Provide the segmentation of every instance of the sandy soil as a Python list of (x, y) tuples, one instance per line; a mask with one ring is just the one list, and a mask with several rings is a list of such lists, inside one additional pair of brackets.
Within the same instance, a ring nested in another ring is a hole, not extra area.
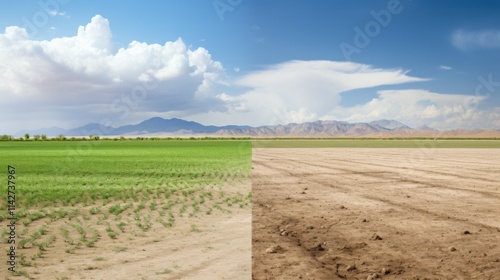
[(252, 273), (254, 279), (369, 279), (373, 278), (394, 279), (500, 279), (500, 149), (337, 149), (253, 149), (253, 172)]
[[(177, 216), (174, 227), (165, 227), (158, 223), (154, 223), (151, 229), (144, 232), (132, 225), (122, 233), (114, 226), (117, 222), (112, 214), (107, 220), (119, 234), (117, 239), (111, 239), (106, 234), (105, 225), (97, 226), (94, 215), (88, 220), (79, 219), (87, 231), (97, 230), (100, 236), (99, 241), (92, 247), (81, 246), (70, 253), (65, 252), (69, 244), (60, 236), (59, 227), (71, 228), (67, 224), (76, 223), (75, 219), (52, 222), (45, 218), (29, 225), (33, 229), (46, 225), (49, 229), (42, 239), (53, 234), (57, 236), (56, 241), (47, 248), (43, 256), (35, 261), (36, 266), (22, 267), (32, 279), (50, 280), (55, 279), (220, 279), (251, 279), (251, 206), (240, 208), (237, 204), (231, 207), (224, 206), (224, 211), (214, 210), (209, 216), (203, 212), (193, 217), (186, 215), (182, 217)], [(228, 194), (249, 192), (251, 187), (250, 182), (236, 186), (225, 186), (224, 191)], [(0, 279), (29, 279), (22, 276), (12, 276), (3, 265)], [(29, 248), (18, 251), (28, 256), (37, 251)], [(71, 234), (75, 241), (79, 235), (72, 230)], [(125, 215), (120, 219), (126, 221), (129, 217)], [(6, 261), (1, 257), (2, 263)], [(23, 230), (21, 225), (18, 230)]]

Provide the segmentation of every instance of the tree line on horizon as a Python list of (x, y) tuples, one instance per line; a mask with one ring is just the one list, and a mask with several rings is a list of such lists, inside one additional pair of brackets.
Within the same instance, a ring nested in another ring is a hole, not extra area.
[(22, 137), (15, 137), (11, 135), (6, 134), (0, 135), (0, 141), (67, 141), (84, 141), (111, 140), (115, 141), (122, 140), (120, 141), (129, 140), (249, 140), (249, 137), (229, 137), (231, 138), (223, 137), (191, 137), (187, 138), (179, 137), (168, 137), (164, 138), (160, 137), (144, 137), (128, 138), (121, 136), (118, 138), (111, 138), (103, 137), (103, 138), (98, 135), (90, 135), (87, 137), (67, 137), (62, 134), (54, 137), (48, 137), (44, 134), (38, 135), (40, 134), (33, 135), (33, 138), (28, 132)]

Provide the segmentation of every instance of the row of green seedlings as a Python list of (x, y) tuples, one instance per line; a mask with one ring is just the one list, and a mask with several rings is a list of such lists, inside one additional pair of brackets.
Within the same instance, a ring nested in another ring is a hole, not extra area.
[(80, 206), (84, 207), (95, 204), (96, 201), (100, 199), (109, 199), (117, 196), (121, 194), (121, 190), (106, 190), (106, 192), (102, 192), (102, 190), (98, 189), (75, 190), (75, 188), (68, 186), (67, 190), (61, 189), (55, 190), (51, 190), (43, 192), (39, 190), (27, 190), (22, 194), (22, 198), (18, 203), (29, 208), (38, 208), (58, 206), (70, 207)]
[[(172, 199), (162, 205), (158, 211), (159, 215), (156, 220), (166, 227), (170, 227), (174, 225), (175, 221), (175, 217), (172, 210), (173, 206), (178, 205), (179, 215), (182, 216), (187, 212), (189, 202), (194, 210), (189, 215), (190, 217), (194, 216), (201, 210), (200, 206), (206, 203), (206, 199), (213, 200), (214, 197), (211, 191), (203, 191), (198, 195), (199, 199), (192, 195), (199, 190), (193, 189), (188, 189), (180, 191), (184, 197), (184, 202), (178, 197), (174, 200)], [(79, 213), (79, 209), (67, 210), (69, 209), (60, 208), (52, 211), (43, 210), (32, 212), (20, 212), (20, 216), (24, 217), (23, 224), (26, 226), (32, 222), (45, 217), (49, 217), (52, 221), (66, 217), (70, 220), (75, 218)], [(142, 201), (133, 211), (137, 226), (144, 231), (150, 230), (152, 224), (150, 215), (145, 216), (142, 220), (139, 212), (147, 207)], [(118, 203), (109, 207), (108, 213), (104, 213), (104, 220), (108, 220), (109, 214), (114, 214), (117, 219), (121, 219), (121, 214), (128, 209), (133, 208), (133, 204), (130, 202), (124, 205)], [(90, 247), (97, 241), (98, 235), (96, 231), (92, 238), (88, 239), (83, 232), (83, 227), (74, 225), (73, 226), (82, 236), (79, 243), (75, 244), (71, 241), (67, 241), (72, 245), (81, 245), (82, 243)], [(234, 204), (238, 204), (242, 207), (246, 206), (251, 200), (251, 192), (246, 200), (241, 196), (237, 196), (232, 198), (228, 197), (224, 200), (225, 204), (230, 207)], [(223, 212), (228, 212), (229, 210), (223, 208), (220, 201), (212, 204), (212, 206), (206, 206), (206, 215), (212, 214), (213, 209), (217, 209)], [(89, 211), (90, 215), (94, 215), (102, 213), (101, 207), (92, 207)], [(116, 238), (117, 234), (108, 224), (107, 230), (109, 238)], [(158, 209), (158, 205), (156, 201), (152, 201), (149, 206), (150, 210), (154, 211)], [(125, 223), (121, 222), (116, 226), (124, 233)], [(89, 215), (83, 214), (82, 216), (84, 220), (90, 220)], [(170, 198), (175, 191), (164, 192)], [(224, 192), (220, 191), (219, 197), (224, 197)], [(98, 219), (97, 224), (101, 223), (103, 219)], [(168, 220), (162, 219), (168, 215)], [(187, 199), (191, 196), (190, 201)]]
[[(79, 234), (78, 238), (74, 239), (70, 236), (70, 232), (68, 228), (63, 226), (60, 229), (61, 235), (66, 243), (70, 246), (64, 250), (65, 252), (71, 254), (77, 249), (81, 248), (83, 246), (89, 247), (94, 247), (96, 242), (99, 240), (100, 236), (98, 231), (89, 226), (84, 227), (79, 219), (77, 218), (75, 223), (67, 222), (67, 225)], [(89, 234), (85, 228), (87, 228), (90, 232)]]
[[(66, 218), (70, 219), (77, 217), (81, 211), (78, 209), (71, 209), (57, 208), (51, 211), (46, 209), (34, 210), (28, 210), (25, 206), (23, 209), (19, 210), (16, 214), (17, 219), (25, 226), (27, 226), (36, 221), (45, 218), (49, 218), (51, 222), (61, 219)], [(6, 216), (0, 216), (0, 222), (7, 218)]]
[[(18, 267), (13, 275), (20, 276), (24, 276), (30, 278), (29, 274), (22, 268), (37, 266), (36, 265), (35, 261), (43, 256), (49, 246), (53, 244), (56, 240), (56, 236), (51, 234), (52, 235), (45, 236), (48, 231), (47, 226), (42, 226), (37, 230), (32, 233), (29, 236), (25, 237), (28, 233), (28, 229), (26, 227), (18, 233), (19, 242), (18, 243), (18, 248), (20, 252), (18, 256), (17, 263)], [(29, 259), (26, 255), (26, 251), (36, 248), (38, 249)]]
[[(177, 195), (175, 200), (171, 195), (177, 192), (174, 190), (168, 190), (164, 192), (166, 198), (170, 198), (166, 203), (162, 202), (160, 206), (156, 201), (149, 201), (149, 209), (153, 211), (157, 210), (159, 215), (155, 221), (160, 223), (166, 227), (172, 227), (175, 222), (175, 217), (173, 207), (178, 204), (179, 215), (182, 216), (187, 212), (188, 204), (192, 206), (193, 210), (189, 215), (190, 217), (194, 216), (201, 211), (201, 205), (205, 204), (206, 199), (214, 200), (212, 192), (208, 191), (201, 192), (199, 195), (199, 201), (193, 194), (200, 190), (192, 188), (193, 189), (185, 189), (180, 192), (184, 198), (184, 201)], [(104, 213), (103, 217), (106, 221), (110, 214), (114, 214), (117, 220), (122, 219), (121, 214), (128, 209), (134, 208), (131, 213), (130, 211), (126, 214), (129, 216), (133, 213), (136, 226), (145, 231), (149, 230), (152, 226), (152, 221), (151, 214), (141, 218), (140, 211), (148, 207), (146, 202), (140, 202), (134, 207), (132, 203), (130, 202), (125, 204), (116, 203), (108, 208), (108, 213)], [(207, 207), (206, 214), (210, 214), (213, 208), (223, 211), (228, 211), (221, 206), (221, 203), (216, 203), (211, 207)], [(108, 235), (112, 238), (116, 238), (118, 234), (108, 224), (107, 229)], [(92, 207), (90, 210), (90, 214), (95, 215), (102, 212), (101, 207)], [(124, 224), (122, 221), (119, 228), (123, 228)], [(191, 200), (187, 199), (191, 196)], [(122, 233), (125, 230), (121, 229)], [(104, 201), (103, 206), (106, 204)]]
[[(231, 181), (244, 180), (247, 176), (242, 176), (240, 170), (235, 171), (217, 172), (206, 171), (194, 172), (187, 182), (185, 172), (179, 172), (180, 179), (171, 181), (169, 183), (161, 182), (154, 182), (148, 185), (162, 185), (165, 187), (155, 188), (126, 188), (122, 189), (114, 188), (103, 190), (101, 182), (101, 187), (88, 187), (84, 190), (76, 190), (73, 188), (63, 188), (50, 191), (50, 195), (46, 192), (41, 193), (39, 189), (31, 190), (26, 190), (23, 196), (22, 204), (26, 206), (52, 206), (57, 202), (62, 206), (75, 206), (80, 205), (84, 207), (95, 204), (95, 200), (103, 200), (105, 204), (111, 200), (121, 200), (125, 201), (129, 199), (136, 201), (140, 199), (139, 193), (145, 198), (150, 199), (152, 195), (159, 199), (163, 194), (167, 198), (178, 190), (185, 188), (192, 190), (195, 185), (219, 184)], [(83, 183), (82, 187), (87, 185), (87, 183)]]
[[(99, 238), (99, 234), (97, 230), (90, 228), (92, 232), (89, 236), (82, 225), (80, 220), (76, 216), (80, 213), (78, 209), (69, 210), (60, 208), (51, 212), (44, 210), (36, 212), (25, 213), (23, 223), (27, 225), (36, 220), (46, 217), (50, 217), (52, 221), (67, 217), (75, 219), (79, 224), (73, 223), (68, 223), (74, 230), (80, 234), (80, 238), (76, 239), (72, 239), (67, 228), (61, 227), (61, 233), (65, 242), (71, 246), (65, 250), (68, 253), (72, 253), (77, 249), (84, 245), (92, 248)], [(181, 194), (185, 197), (184, 202), (178, 198), (174, 200), (169, 200), (167, 203), (162, 205), (158, 211), (159, 215), (156, 221), (161, 223), (166, 227), (174, 226), (175, 218), (171, 207), (180, 204), (179, 211), (180, 216), (186, 212), (188, 197), (196, 192), (193, 190), (184, 190)], [(28, 242), (39, 248), (38, 253), (31, 257), (32, 261), (42, 256), (45, 248), (55, 241), (55, 236), (52, 235), (42, 242), (35, 241), (47, 231), (46, 227), (42, 227), (29, 238), (22, 239), (20, 244), (23, 248)], [(147, 206), (140, 202), (134, 210), (134, 218), (138, 227), (145, 231), (152, 227), (151, 215), (148, 215), (141, 220), (139, 212)], [(199, 193), (199, 201), (195, 197), (191, 197), (191, 204), (194, 211), (189, 215), (191, 216), (200, 211), (200, 205), (205, 203), (205, 197), (213, 201), (213, 194), (209, 191)], [(108, 214), (104, 213), (106, 220), (110, 214), (114, 214), (119, 218), (124, 211), (133, 207), (133, 203), (128, 203), (124, 205), (116, 204), (108, 209)], [(241, 196), (231, 198), (227, 198), (223, 201), (230, 207), (234, 204), (239, 204), (241, 208), (248, 204)], [(222, 202), (217, 202), (206, 210), (206, 214), (210, 214), (214, 208), (224, 212), (230, 211), (221, 206)], [(117, 237), (117, 233), (113, 230), (108, 222), (106, 227), (106, 231), (109, 237), (113, 239)], [(92, 207), (89, 211), (91, 215), (103, 213), (101, 207)], [(125, 232), (126, 223), (122, 222), (115, 225), (122, 233)], [(152, 201), (148, 207), (153, 211), (158, 209), (158, 205), (156, 201)], [(22, 265), (31, 266), (31, 262), (25, 261), (24, 254), (20, 257)], [(89, 220), (88, 215), (82, 214), (83, 220)], [(168, 220), (164, 222), (163, 218), (168, 214)], [(248, 194), (247, 199), (251, 201), (251, 193)], [(224, 193), (221, 190), (220, 197), (224, 197)], [(98, 219), (98, 224), (103, 220)]]
[[(52, 211), (48, 211), (44, 209), (36, 211), (32, 211), (22, 210), (17, 213), (18, 218), (22, 219), (23, 224), (27, 226), (34, 221), (47, 217), (52, 221), (64, 218), (69, 218), (70, 220), (79, 214), (79, 209), (74, 209), (70, 210), (63, 208), (59, 208)], [(181, 216), (187, 210), (187, 206), (185, 203), (190, 195), (192, 201), (191, 205), (195, 211), (189, 215), (192, 216), (200, 211), (200, 205), (204, 204), (207, 198), (213, 200), (214, 198), (212, 192), (208, 191), (201, 192), (199, 195), (199, 201), (192, 197), (194, 193), (199, 191), (197, 188), (183, 189), (181, 192), (185, 200), (182, 205), (180, 211)], [(109, 209), (110, 214), (120, 215), (124, 211), (132, 207), (132, 203), (128, 203), (122, 207), (118, 204), (113, 205)], [(134, 211), (136, 213), (145, 208), (144, 201), (151, 201), (151, 197), (145, 195)], [(162, 206), (163, 210), (169, 210), (174, 205), (179, 203), (179, 199), (169, 201), (166, 206)], [(163, 193), (165, 199), (169, 199), (175, 194), (177, 190), (164, 190)], [(94, 215), (101, 211), (96, 207), (92, 207), (90, 210), (90, 214)], [(150, 208), (153, 212), (157, 207), (156, 202), (151, 202)], [(105, 206), (110, 202), (106, 199), (104, 199), (101, 205)], [(146, 193), (153, 193), (152, 189), (146, 189)], [(138, 196), (134, 196), (134, 201), (138, 202)], [(212, 208), (208, 208), (207, 214), (210, 214)], [(3, 215), (1, 221), (7, 218)], [(221, 192), (221, 196), (224, 196), (223, 192)]]
[[(171, 194), (175, 194), (176, 190), (168, 190), (164, 192), (164, 196), (169, 201), (160, 208), (163, 210), (171, 210), (174, 205), (182, 203), (179, 210), (180, 217), (187, 212), (188, 204), (188, 197), (191, 197), (191, 205), (194, 211), (188, 215), (192, 217), (201, 210), (200, 206), (205, 204), (207, 199), (213, 201), (214, 197), (212, 191), (201, 191), (192, 187), (191, 189), (185, 189), (181, 191), (184, 201), (180, 200), (179, 195), (174, 201)], [(44, 209), (34, 211), (20, 210), (17, 215), (25, 227), (35, 221), (47, 217), (52, 221), (64, 218), (72, 219), (80, 214), (80, 209), (70, 209), (59, 208), (52, 211)], [(240, 194), (231, 198), (231, 196), (222, 201), (230, 208), (233, 204), (237, 204), (242, 208), (251, 203), (251, 192), (245, 197)], [(128, 209), (133, 207), (133, 204), (130, 202), (122, 206), (118, 203), (109, 207), (109, 214), (119, 215)], [(216, 202), (211, 206), (206, 206), (205, 214), (210, 214), (214, 208), (225, 212), (226, 210), (221, 208), (221, 202)], [(146, 208), (145, 202), (140, 202), (134, 210), (135, 214)], [(92, 207), (89, 211), (91, 215), (99, 214), (102, 210), (98, 207)], [(149, 207), (151, 211), (155, 211), (158, 206), (157, 201), (151, 201)], [(172, 226), (174, 221), (170, 213), (169, 221), (164, 223), (164, 225)], [(219, 191), (219, 201), (225, 197), (224, 191)], [(85, 220), (89, 220), (88, 216), (84, 214), (83, 217)], [(199, 200), (193, 195), (198, 192)], [(141, 224), (141, 228), (145, 229), (149, 228)], [(108, 219), (108, 215), (104, 214), (104, 219)], [(108, 203), (104, 200), (103, 206)], [(160, 216), (164, 216), (164, 213), (160, 213)]]

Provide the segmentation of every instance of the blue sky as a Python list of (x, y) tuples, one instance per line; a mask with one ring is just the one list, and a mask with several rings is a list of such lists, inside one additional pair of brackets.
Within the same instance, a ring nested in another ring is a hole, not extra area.
[(94, 122), (115, 126), (138, 122), (154, 116), (182, 118), (214, 125), (236, 124), (263, 125), (331, 119), (360, 122), (382, 119), (395, 119), (414, 127), (425, 125), (441, 129), (500, 129), (500, 1), (434, 1), (428, 0), (346, 1), (266, 1), (262, 0), (168, 1), (93, 1), (59, 0), (21, 1), (7, 0), (0, 3), (0, 67), (4, 75), (0, 76), (0, 90), (4, 96), (0, 102), (0, 133), (14, 133), (20, 130), (55, 126), (70, 128)]

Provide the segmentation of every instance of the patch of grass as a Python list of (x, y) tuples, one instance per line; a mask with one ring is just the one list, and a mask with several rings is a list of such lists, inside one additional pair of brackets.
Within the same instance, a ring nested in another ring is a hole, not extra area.
[(167, 274), (171, 273), (173, 271), (171, 270), (167, 268), (168, 269), (164, 269), (164, 270), (160, 272), (156, 272), (156, 275)]
[(201, 232), (201, 231), (195, 224), (191, 224), (191, 232)]
[(15, 276), (23, 276), (27, 278), (32, 279), (29, 275), (25, 270), (18, 269), (17, 268), (13, 274)]
[(119, 252), (123, 252), (127, 251), (127, 249), (129, 248), (125, 247), (119, 246), (121, 247), (116, 247), (113, 251), (117, 253)]

